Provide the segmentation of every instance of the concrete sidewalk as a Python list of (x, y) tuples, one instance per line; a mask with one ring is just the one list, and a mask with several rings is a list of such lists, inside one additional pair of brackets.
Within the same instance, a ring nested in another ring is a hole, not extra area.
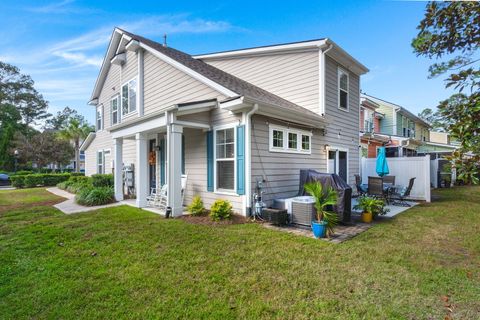
[(71, 214), (83, 212), (93, 211), (99, 209), (122, 205), (125, 204), (121, 202), (117, 202), (105, 205), (97, 206), (93, 206), (89, 207), (80, 205), (75, 202), (75, 195), (68, 192), (60, 189), (56, 187), (48, 188), (46, 190), (56, 195), (67, 199), (67, 200), (53, 206), (66, 214)]

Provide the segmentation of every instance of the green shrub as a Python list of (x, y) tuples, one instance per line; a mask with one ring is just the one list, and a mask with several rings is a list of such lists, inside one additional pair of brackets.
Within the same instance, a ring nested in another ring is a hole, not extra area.
[(27, 170), (19, 170), (16, 172), (11, 174), (14, 175), (24, 175), (33, 174), (33, 171)]
[(43, 185), (43, 175), (39, 174), (28, 174), (30, 175), (25, 175), (25, 177), (24, 181), (25, 187), (30, 188), (36, 187), (42, 185)]
[(113, 187), (114, 185), (114, 179), (113, 174), (96, 174), (92, 175), (92, 183), (94, 187)]
[(69, 181), (63, 181), (65, 182), (61, 182), (56, 185), (57, 188), (64, 190), (66, 190), (68, 182)]
[(68, 192), (76, 194), (80, 192), (81, 190), (86, 189), (93, 188), (91, 181), (87, 180), (79, 182), (70, 182), (70, 180), (67, 184), (66, 189)]
[(113, 188), (109, 187), (86, 187), (80, 191), (75, 198), (78, 204), (88, 206), (94, 206), (107, 204), (111, 203), (115, 201)]
[(217, 221), (225, 219), (230, 219), (232, 214), (232, 206), (228, 200), (225, 200), (219, 199), (215, 201), (211, 207), (210, 212), (210, 216), (212, 220)]
[(46, 186), (54, 186), (61, 182), (67, 181), (70, 177), (70, 174), (66, 173), (62, 173), (64, 174), (44, 174), (40, 176), (43, 176), (43, 181), (41, 184), (41, 185)]
[(73, 177), (74, 176), (85, 176), (85, 174), (81, 172), (72, 172), (69, 174)]
[(91, 181), (92, 179), (92, 178), (81, 175), (71, 175), (68, 181), (74, 182), (74, 183), (78, 182), (82, 182)]
[(199, 197), (198, 195), (194, 197), (191, 204), (187, 207), (188, 213), (189, 211), (192, 216), (200, 216), (204, 214), (205, 210), (204, 204), (200, 196)]
[(15, 176), (10, 176), (11, 183), (13, 187), (18, 188), (23, 188), (25, 185), (25, 176), (21, 175), (13, 175)]

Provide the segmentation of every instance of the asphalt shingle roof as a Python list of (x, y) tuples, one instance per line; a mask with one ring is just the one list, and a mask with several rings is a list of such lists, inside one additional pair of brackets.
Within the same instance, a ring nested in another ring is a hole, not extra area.
[(241, 96), (252, 99), (258, 102), (276, 106), (316, 117), (320, 115), (274, 94), (228, 73), (193, 57), (188, 54), (183, 52), (135, 34), (122, 30), (125, 34), (138, 41), (156, 50), (196, 72)]

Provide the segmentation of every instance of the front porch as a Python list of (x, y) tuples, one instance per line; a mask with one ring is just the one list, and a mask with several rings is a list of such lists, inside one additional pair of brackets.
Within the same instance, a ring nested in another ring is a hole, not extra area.
[[(181, 216), (183, 212), (184, 188), (181, 183), (182, 175), (186, 173), (185, 160), (186, 156), (185, 145), (185, 140), (195, 140), (191, 137), (204, 137), (211, 126), (206, 122), (184, 121), (178, 118), (179, 113), (177, 109), (150, 116), (146, 119), (137, 119), (123, 123), (114, 127), (110, 130), (113, 138), (113, 164), (115, 197), (117, 201), (123, 201), (129, 192), (134, 194), (135, 199), (125, 200), (139, 208), (146, 208), (150, 206), (147, 200), (153, 189), (160, 190), (164, 185), (166, 196), (166, 207), (170, 207), (172, 216)], [(128, 140), (133, 140), (135, 147), (135, 159), (124, 159), (124, 143)], [(164, 213), (164, 209), (149, 208), (157, 213)], [(128, 173), (129, 179), (125, 179)]]

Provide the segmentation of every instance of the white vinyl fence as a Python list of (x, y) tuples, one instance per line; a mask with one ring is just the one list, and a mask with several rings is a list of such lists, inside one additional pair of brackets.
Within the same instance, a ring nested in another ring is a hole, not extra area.
[[(430, 183), (431, 179), (430, 172), (430, 155), (425, 155), (427, 156), (414, 157), (387, 158), (388, 165), (390, 173), (388, 174), (395, 176), (395, 184), (397, 185), (408, 186), (409, 179), (414, 177), (416, 178), (410, 195), (410, 198), (417, 200), (431, 201)], [(373, 176), (377, 177), (376, 168), (376, 158), (361, 158), (361, 169), (362, 183), (368, 183), (368, 177)]]

